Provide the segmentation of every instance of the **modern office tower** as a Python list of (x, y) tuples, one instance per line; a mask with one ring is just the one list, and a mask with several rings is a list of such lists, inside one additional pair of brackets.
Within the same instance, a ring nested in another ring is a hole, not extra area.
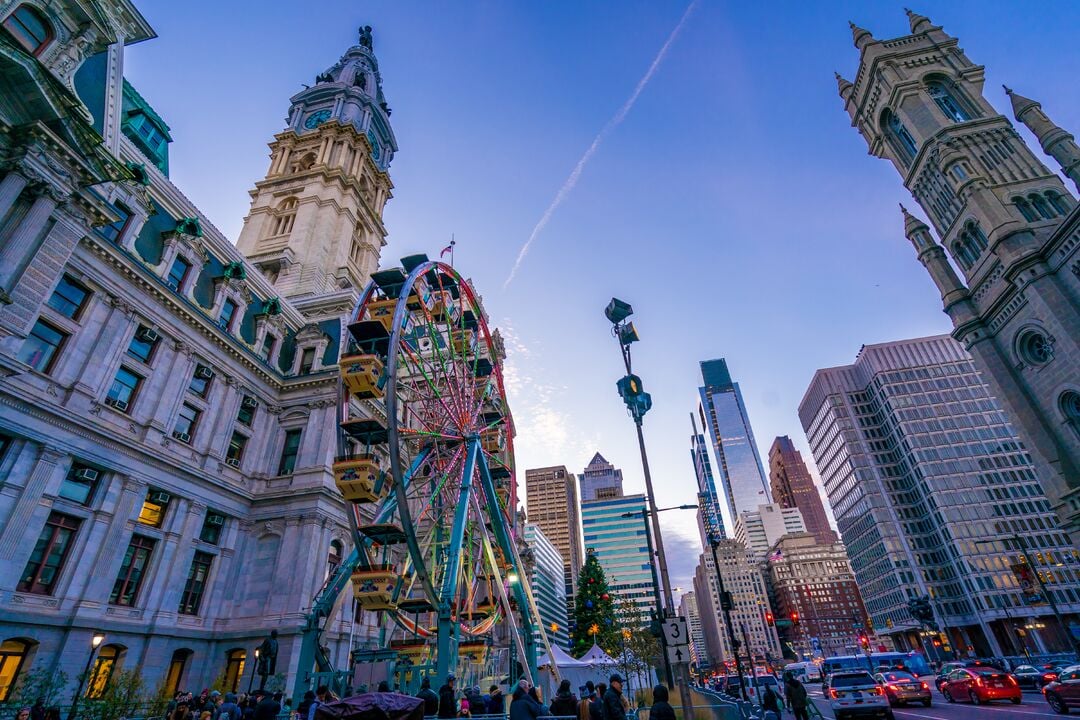
[[(546, 535), (538, 524), (529, 522), (525, 526), (524, 535), (528, 547), (532, 550), (534, 560), (529, 572), (529, 580), (540, 617), (549, 641), (565, 650), (570, 649), (569, 625), (564, 574), (565, 563), (559, 551)], [(539, 630), (536, 637), (539, 644)]]
[[(269, 171), (255, 183), (240, 239), (223, 236), (170, 175), (170, 155), (178, 151), (165, 120), (122, 74), (128, 49), (157, 35), (129, 0), (0, 2), (0, 158), (0, 506), (0, 687), (20, 683), (31, 670), (68, 675), (61, 702), (83, 672), (95, 631), (106, 633), (90, 671), (103, 682), (115, 671), (139, 671), (147, 686), (171, 694), (179, 688), (246, 688), (256, 649), (272, 629), (281, 635), (276, 667), (290, 690), (299, 674), (301, 640), (314, 599), (353, 543), (347, 513), (330, 470), (335, 450), (338, 354), (344, 314), (357, 300), (386, 243), (382, 214), (392, 186), (389, 169), (396, 147), (370, 29), (362, 30), (312, 85), (282, 101), (288, 121), (270, 140)], [(378, 641), (383, 622), (373, 613), (350, 613), (352, 588), (348, 586), (328, 617), (319, 618), (321, 643), (337, 668), (348, 667), (353, 644)], [(266, 78), (223, 70), (221, 75), (250, 90)], [(188, 170), (193, 182), (222, 175), (217, 164)], [(207, 112), (198, 102), (158, 98), (189, 113)], [(280, 24), (263, 39), (267, 49), (291, 36)], [(308, 64), (285, 83), (312, 79)], [(246, 116), (221, 122), (259, 122)]]
[(799, 452), (788, 436), (778, 436), (774, 441), (768, 454), (770, 487), (772, 492), (773, 501), (784, 508), (799, 508), (807, 531), (815, 535), (822, 544), (830, 544), (839, 540), (836, 532), (831, 528), (821, 496)]
[(656, 605), (647, 538), (647, 519), (641, 515), (647, 504), (643, 494), (627, 495), (582, 502), (581, 509), (585, 552), (593, 551), (604, 571), (617, 611), (622, 612), (624, 605), (628, 603), (636, 607), (640, 624), (645, 625)]
[(735, 539), (744, 545), (758, 561), (764, 560), (771, 547), (785, 535), (793, 533), (803, 533), (807, 531), (799, 508), (783, 508), (778, 503), (761, 504), (754, 510), (747, 510), (740, 513), (735, 526)]
[[(1027, 448), (1051, 505), (1075, 540), (1080, 539), (1080, 291), (1080, 243), (1076, 240), (1080, 208), (1067, 185), (1036, 156), (1013, 126), (983, 95), (984, 67), (973, 64), (956, 40), (924, 16), (909, 11), (910, 35), (880, 42), (864, 29), (853, 26), (853, 41), (860, 52), (855, 84), (837, 76), (839, 92), (855, 127), (868, 143), (871, 154), (891, 161), (935, 231), (903, 209), (904, 231), (937, 288), (954, 327), (953, 336), (973, 355), (974, 361)], [(1004, 88), (1015, 118), (1029, 129), (1073, 184), (1080, 188), (1080, 151), (1072, 135), (1053, 123), (1036, 102)]]
[(723, 486), (723, 492), (727, 508), (728, 527), (732, 527), (740, 511), (756, 509), (758, 505), (771, 501), (766, 478), (738, 383), (733, 382), (724, 358), (700, 362), (703, 384), (699, 389), (700, 403), (699, 413), (709, 433)]
[(579, 477), (581, 488), (581, 501), (583, 502), (606, 498), (622, 497), (623, 493), (622, 483), (623, 478), (621, 469), (617, 469), (598, 452), (597, 452)]
[(710, 659), (707, 651), (700, 613), (695, 592), (691, 591), (683, 594), (680, 599), (679, 606), (679, 615), (686, 619), (689, 635), (691, 659), (699, 670), (710, 665)]
[[(716, 488), (715, 478), (709, 456), (708, 445), (704, 435), (698, 432), (697, 421), (691, 412), (692, 429), (691, 442), (691, 456), (698, 488), (698, 503), (699, 507), (697, 518), (703, 546), (707, 546), (709, 541), (705, 528), (711, 528), (721, 537), (726, 537), (721, 501)], [(702, 406), (698, 406), (703, 429), (705, 424)]]
[[(799, 414), (875, 631), (892, 637), (898, 647), (919, 648), (919, 637), (906, 603), (913, 597), (931, 596), (936, 617), (954, 647), (973, 647), (978, 655), (1019, 654), (1010, 618), (1031, 619), (1039, 643), (1059, 651), (1071, 647), (1046, 604), (1037, 604), (1029, 582), (1035, 571), (1052, 580), (1047, 586), (1067, 622), (1080, 608), (1080, 588), (1074, 551), (1040, 484), (1040, 477), (1000, 405), (962, 345), (945, 335), (864, 346), (853, 364), (817, 371), (800, 405)], [(1025, 567), (1021, 546), (1028, 547), (1036, 568)]]
[(843, 543), (823, 543), (812, 532), (786, 535), (771, 547), (766, 563), (773, 608), (781, 641), (788, 644), (801, 656), (849, 654), (858, 649), (858, 630), (871, 628)]
[(564, 561), (564, 571), (568, 608), (572, 608), (573, 598), (576, 592), (577, 575), (584, 562), (576, 478), (563, 465), (526, 470), (526, 496), (528, 521), (538, 526), (559, 552)]
[[(746, 664), (748, 655), (751, 661), (765, 661), (782, 657), (776, 629), (767, 624), (767, 613), (771, 612), (766, 585), (759, 563), (743, 544), (731, 539), (720, 541), (716, 549), (725, 588), (732, 598), (732, 627), (740, 645), (740, 659)], [(693, 583), (707, 649), (714, 663), (733, 660), (721, 606), (711, 547), (700, 556)]]

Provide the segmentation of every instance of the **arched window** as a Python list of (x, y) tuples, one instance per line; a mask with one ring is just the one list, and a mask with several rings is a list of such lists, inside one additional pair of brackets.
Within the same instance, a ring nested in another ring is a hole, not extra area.
[(961, 265), (964, 270), (970, 269), (973, 263), (969, 253), (967, 237), (967, 233), (962, 233), (960, 237), (952, 243), (952, 249), (953, 255), (957, 262)]
[(333, 540), (330, 545), (328, 554), (326, 580), (330, 578), (342, 562), (343, 552), (343, 544), (338, 540)]
[(305, 171), (311, 168), (315, 162), (315, 154), (311, 152), (308, 152), (292, 162), (290, 169), (291, 174)]
[(102, 696), (126, 649), (123, 645), (109, 644), (101, 647), (90, 672), (85, 692), (87, 698), (96, 699)]
[(1027, 221), (1032, 222), (1036, 221), (1038, 218), (1035, 212), (1028, 201), (1022, 197), (1017, 196), (1011, 199), (1016, 207)]
[(927, 83), (928, 93), (945, 115), (954, 122), (965, 122), (971, 119), (970, 115), (944, 83), (937, 80), (933, 80)]
[(271, 235), (274, 236), (286, 235), (291, 232), (295, 219), (298, 203), (298, 199), (291, 195), (280, 203), (275, 211), (275, 215)]
[(171, 697), (179, 690), (184, 673), (193, 654), (193, 651), (185, 648), (174, 651), (165, 679), (165, 690), (164, 694)]
[(1058, 193), (1051, 191), (1047, 191), (1045, 195), (1051, 207), (1058, 213), (1065, 216), (1069, 211), (1067, 204)]
[(3, 26), (10, 35), (29, 52), (35, 56), (40, 54), (54, 38), (54, 34), (51, 24), (39, 10), (27, 4), (22, 4), (13, 11), (3, 22)]
[(227, 661), (225, 671), (225, 689), (229, 692), (235, 692), (238, 690), (240, 681), (243, 675), (246, 659), (246, 651), (242, 649), (234, 649), (227, 652)]
[(1062, 394), (1059, 400), (1059, 407), (1066, 421), (1077, 435), (1080, 436), (1080, 393), (1070, 390)]
[(1046, 200), (1042, 195), (1036, 194), (1032, 194), (1028, 196), (1028, 200), (1043, 219), (1051, 219), (1056, 216), (1048, 204)]
[(26, 662), (33, 643), (22, 639), (15, 638), (4, 641), (0, 646), (0, 702), (8, 701), (14, 688), (18, 682), (19, 676)]
[(976, 259), (988, 248), (988, 241), (980, 226), (975, 221), (970, 221), (966, 226), (967, 233), (970, 245)]
[(897, 116), (886, 109), (883, 114), (883, 125), (894, 147), (906, 164), (910, 164), (919, 150), (913, 137)]

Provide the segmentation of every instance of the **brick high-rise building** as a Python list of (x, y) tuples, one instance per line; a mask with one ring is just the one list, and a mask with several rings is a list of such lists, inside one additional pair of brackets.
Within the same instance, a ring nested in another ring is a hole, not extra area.
[(772, 594), (772, 606), (777, 620), (787, 621), (778, 625), (781, 641), (787, 643), (800, 654), (822, 654), (826, 656), (846, 654), (857, 644), (857, 630), (871, 627), (843, 543), (823, 543), (812, 532), (786, 535), (773, 546), (766, 562), (767, 571)]
[(820, 543), (827, 544), (836, 542), (838, 537), (831, 527), (819, 492), (799, 452), (788, 436), (778, 436), (769, 450), (769, 479), (774, 502), (785, 508), (798, 508), (801, 512), (806, 531), (815, 535)]
[(545, 536), (558, 551), (563, 559), (566, 593), (571, 609), (576, 589), (577, 576), (584, 562), (579, 507), (575, 476), (563, 466), (526, 469), (526, 497), (528, 522), (538, 525)]

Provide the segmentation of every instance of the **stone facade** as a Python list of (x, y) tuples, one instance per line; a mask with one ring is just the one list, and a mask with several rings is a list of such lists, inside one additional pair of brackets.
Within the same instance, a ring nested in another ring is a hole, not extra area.
[[(1027, 146), (1013, 126), (983, 95), (984, 67), (973, 64), (954, 39), (925, 17), (908, 11), (911, 34), (879, 42), (867, 30), (851, 25), (861, 61), (853, 83), (837, 75), (839, 91), (854, 126), (867, 141), (871, 154), (891, 161), (934, 228), (940, 245), (925, 224), (905, 212), (905, 233), (941, 293), (945, 310), (954, 324), (953, 336), (969, 351), (1018, 430), (1040, 472), (1048, 496), (1074, 539), (1080, 527), (1080, 213), (1071, 191)], [(1075, 184), (1079, 179), (1080, 153), (1071, 135), (1054, 125), (1036, 103), (1007, 89), (1015, 117), (1035, 133), (1043, 147)]]
[[(15, 640), (26, 650), (21, 667), (80, 674), (95, 630), (107, 636), (100, 652), (117, 658), (116, 667), (139, 670), (153, 688), (169, 673), (172, 684), (197, 691), (225, 672), (232, 687), (271, 628), (281, 633), (277, 670), (292, 688), (301, 633), (313, 599), (350, 544), (346, 510), (329, 471), (336, 449), (337, 356), (342, 334), (339, 317), (353, 305), (384, 244), (381, 211), (389, 195), (388, 163), (395, 149), (368, 32), (310, 92), (293, 97), (290, 126), (273, 140), (271, 172), (257, 187), (239, 251), (167, 178), (168, 127), (122, 78), (124, 45), (153, 37), (153, 31), (128, 0), (0, 3), (0, 22), (14, 13), (31, 13), (52, 30), (40, 48), (32, 38), (0, 33), (0, 352), (0, 641)], [(321, 636), (336, 667), (347, 667), (350, 634), (361, 644), (378, 632), (369, 613), (354, 619), (348, 589)], [(299, 199), (295, 224), (275, 237), (280, 262), (272, 262), (259, 219), (269, 201), (287, 190)], [(318, 143), (322, 153), (303, 171), (281, 176), (286, 150)], [(304, 125), (307, 104), (344, 98), (325, 124)], [(366, 68), (367, 80), (357, 82), (356, 67)]]
[(800, 454), (788, 436), (778, 436), (774, 441), (768, 452), (770, 484), (774, 501), (784, 508), (799, 508), (807, 531), (815, 535), (820, 543), (825, 544), (835, 543), (838, 539), (836, 532), (831, 528), (819, 491)]

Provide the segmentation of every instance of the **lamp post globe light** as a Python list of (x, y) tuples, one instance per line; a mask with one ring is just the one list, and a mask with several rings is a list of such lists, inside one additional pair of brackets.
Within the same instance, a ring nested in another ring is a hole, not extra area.
[[(640, 340), (634, 325), (627, 319), (634, 313), (631, 304), (613, 297), (603, 312), (612, 325), (612, 335), (617, 340), (624, 363), (626, 375), (617, 382), (617, 389), (634, 421), (637, 435), (646, 489), (646, 497), (652, 521), (652, 535), (655, 542), (656, 560), (664, 593), (664, 617), (674, 616), (674, 605), (670, 581), (647, 454), (643, 436), (642, 421), (645, 414), (652, 406), (651, 396), (643, 390), (641, 379), (632, 373), (631, 344)], [(684, 713), (690, 712), (694, 706), (687, 680), (680, 676), (678, 685)], [(664, 663), (668, 676), (669, 683), (674, 684), (674, 675), (666, 654), (665, 646)]]
[(83, 691), (83, 684), (87, 682), (87, 690), (89, 690), (89, 675), (92, 663), (98, 648), (103, 642), (105, 638), (105, 634), (99, 631), (93, 634), (91, 640), (91, 649), (83, 672), (79, 677), (68, 715), (68, 720), (74, 720), (77, 714), (79, 699)]
[(253, 664), (252, 669), (252, 673), (249, 680), (248, 694), (252, 694), (254, 678), (258, 668), (259, 662), (260, 649), (256, 648), (254, 651), (255, 662)]

